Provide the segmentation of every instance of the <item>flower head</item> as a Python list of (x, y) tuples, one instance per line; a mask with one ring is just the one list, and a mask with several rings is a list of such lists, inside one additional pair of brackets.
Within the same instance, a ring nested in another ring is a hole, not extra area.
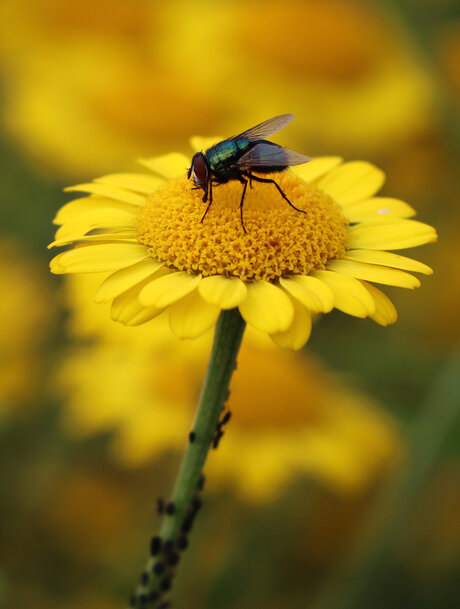
[[(432, 270), (424, 264), (388, 251), (416, 246), (435, 240), (437, 235), (432, 227), (410, 219), (415, 213), (409, 205), (396, 199), (374, 197), (384, 182), (384, 173), (365, 161), (343, 163), (339, 157), (322, 157), (275, 177), (290, 201), (306, 214), (292, 209), (271, 184), (256, 183), (247, 192), (244, 211), (247, 234), (242, 230), (238, 210), (242, 184), (230, 182), (215, 189), (213, 205), (202, 223), (204, 206), (198, 191), (193, 191), (185, 173), (190, 160), (178, 153), (143, 161), (155, 174), (113, 174), (67, 190), (89, 193), (86, 197), (70, 202), (59, 211), (55, 221), (60, 226), (53, 245), (76, 245), (52, 259), (51, 270), (55, 273), (102, 272), (109, 273), (96, 292), (96, 302), (112, 302), (112, 319), (127, 325), (139, 325), (167, 311), (172, 332), (181, 338), (196, 338), (213, 326), (221, 310), (237, 307), (248, 324), (270, 335), (279, 346), (300, 349), (310, 337), (312, 313), (329, 312), (335, 307), (353, 316), (370, 317), (383, 326), (396, 321), (396, 311), (388, 297), (367, 281), (409, 288), (416, 288), (420, 281), (408, 271), (430, 274)], [(197, 149), (204, 148), (207, 142), (196, 137), (193, 143)]]

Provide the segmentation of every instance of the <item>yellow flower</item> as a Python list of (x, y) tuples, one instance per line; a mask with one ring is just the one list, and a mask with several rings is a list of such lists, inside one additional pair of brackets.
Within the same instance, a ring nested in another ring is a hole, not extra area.
[[(394, 463), (401, 451), (400, 439), (392, 420), (369, 398), (340, 380), (311, 357), (277, 349), (266, 336), (248, 328), (238, 359), (239, 364), (231, 383), (229, 404), (232, 414), (229, 431), (205, 467), (209, 482), (215, 488), (230, 488), (249, 501), (265, 501), (277, 494), (296, 476), (308, 476), (335, 493), (352, 495), (363, 491)], [(91, 329), (92, 342), (87, 344), (88, 326), (84, 320), (91, 308), (88, 296), (98, 279), (85, 275), (68, 278), (71, 319), (86, 343), (68, 353), (57, 372), (56, 383), (64, 398), (63, 421), (69, 433), (83, 436), (110, 432), (110, 448), (113, 458), (124, 466), (139, 468), (169, 452), (180, 452), (192, 425), (194, 404), (198, 397), (212, 338), (210, 333), (194, 341), (180, 342), (172, 336), (164, 316), (137, 330), (105, 324), (97, 337)]]
[[(191, 161), (180, 153), (143, 161), (156, 175), (132, 174), (113, 174), (67, 190), (87, 192), (89, 196), (68, 203), (58, 213), (55, 222), (61, 225), (51, 246), (76, 244), (73, 248), (58, 255), (51, 261), (51, 271), (57, 273), (110, 272), (96, 293), (96, 302), (112, 302), (111, 313), (113, 319), (127, 325), (140, 325), (167, 311), (171, 330), (179, 338), (196, 338), (214, 326), (221, 310), (238, 307), (245, 321), (254, 328), (268, 334), (279, 346), (300, 349), (310, 336), (312, 313), (330, 312), (333, 307), (354, 316), (371, 318), (384, 326), (396, 320), (396, 310), (386, 295), (367, 281), (409, 288), (416, 288), (420, 281), (408, 271), (430, 274), (432, 270), (424, 264), (388, 251), (411, 247), (434, 241), (437, 235), (431, 226), (409, 219), (415, 213), (409, 205), (396, 199), (374, 197), (384, 182), (384, 173), (365, 161), (342, 163), (339, 157), (317, 158), (305, 165), (275, 177), (290, 200), (306, 214), (293, 210), (270, 184), (257, 184), (248, 191), (244, 209), (247, 233), (243, 232), (238, 211), (242, 185), (234, 181), (215, 189), (215, 200), (205, 220), (201, 222), (204, 204), (184, 174)], [(207, 142), (195, 137), (195, 148), (200, 149)]]

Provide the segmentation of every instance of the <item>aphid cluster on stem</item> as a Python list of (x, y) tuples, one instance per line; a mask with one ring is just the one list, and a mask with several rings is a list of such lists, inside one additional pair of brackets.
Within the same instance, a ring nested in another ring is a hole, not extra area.
[(231, 411), (227, 411), (223, 416), (218, 422), (216, 426), (212, 444), (213, 449), (217, 449), (221, 439), (224, 434), (224, 429), (223, 431), (224, 426), (228, 423), (231, 417)]
[[(151, 560), (149, 568), (141, 574), (139, 589), (130, 597), (129, 606), (136, 609), (165, 609), (170, 606), (170, 602), (162, 597), (170, 590), (177, 565), (180, 561), (181, 554), (188, 546), (188, 534), (192, 528), (195, 517), (202, 504), (199, 494), (204, 489), (205, 478), (202, 473), (197, 483), (197, 490), (180, 525), (180, 531), (176, 539), (163, 539), (157, 535), (152, 537), (150, 541), (150, 552)], [(155, 504), (159, 515), (173, 516), (176, 512), (176, 506), (171, 500), (167, 503), (160, 497)], [(149, 590), (150, 585), (153, 589)]]
[(198, 495), (195, 495), (183, 520), (181, 524), (181, 533), (185, 534), (189, 533), (193, 525), (196, 515), (202, 504), (201, 500)]

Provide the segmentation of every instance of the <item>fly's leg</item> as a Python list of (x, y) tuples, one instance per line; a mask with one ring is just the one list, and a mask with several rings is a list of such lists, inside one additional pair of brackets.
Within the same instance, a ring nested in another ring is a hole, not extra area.
[[(207, 202), (208, 198), (209, 187), (209, 183), (206, 183), (206, 188), (203, 188), (203, 186), (199, 186), (204, 190), (204, 194), (202, 200), (205, 204)], [(211, 195), (211, 200), (212, 198), (212, 193)]]
[(278, 190), (280, 194), (287, 202), (291, 207), (297, 211), (302, 213), (306, 213), (307, 212), (296, 207), (295, 207), (287, 197), (275, 180), (267, 178), (263, 178), (247, 173), (248, 177), (249, 177), (255, 181), (265, 183), (273, 183)]
[(213, 201), (212, 190), (212, 181), (209, 181), (206, 186), (207, 186), (202, 200), (205, 204), (208, 199), (208, 192), (209, 194), (209, 201), (201, 221), (202, 224), (206, 216)]
[(241, 223), (244, 233), (248, 233), (247, 232), (244, 225), (243, 216), (243, 207), (245, 195), (248, 183), (248, 181), (242, 176), (240, 176), (240, 180), (243, 185), (243, 189), (240, 204), (240, 215)]

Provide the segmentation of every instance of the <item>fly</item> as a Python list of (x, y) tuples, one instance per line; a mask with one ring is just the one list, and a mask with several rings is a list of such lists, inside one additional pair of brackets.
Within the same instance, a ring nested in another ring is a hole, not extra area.
[(265, 139), (281, 130), (294, 119), (295, 114), (284, 114), (265, 121), (238, 135), (219, 142), (204, 152), (198, 152), (193, 156), (187, 177), (193, 179), (196, 188), (204, 190), (203, 201), (207, 206), (201, 222), (205, 219), (213, 200), (213, 185), (225, 184), (231, 180), (239, 180), (243, 186), (241, 200), (239, 205), (241, 222), (244, 232), (246, 232), (243, 219), (243, 207), (248, 181), (251, 187), (253, 181), (274, 184), (281, 196), (295, 210), (302, 213), (306, 212), (294, 206), (274, 179), (261, 177), (252, 173), (271, 173), (282, 172), (290, 166), (304, 164), (312, 159), (306, 156), (278, 145)]

